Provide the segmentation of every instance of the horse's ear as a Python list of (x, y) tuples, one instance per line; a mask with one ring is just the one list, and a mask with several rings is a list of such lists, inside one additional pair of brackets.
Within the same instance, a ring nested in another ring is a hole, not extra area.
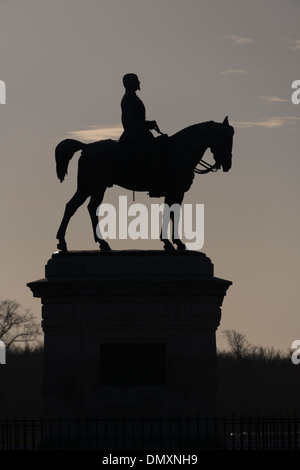
[(229, 126), (228, 116), (226, 116), (223, 122), (224, 125)]

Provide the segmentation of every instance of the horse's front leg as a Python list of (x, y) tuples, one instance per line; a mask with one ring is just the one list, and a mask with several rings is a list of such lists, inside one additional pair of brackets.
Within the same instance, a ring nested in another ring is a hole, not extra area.
[[(174, 244), (177, 246), (177, 251), (184, 251), (186, 248), (185, 244), (180, 240), (178, 230), (180, 215), (181, 204), (183, 199), (184, 193), (176, 193), (172, 192), (167, 194), (165, 198), (165, 204), (163, 214), (163, 218), (162, 229), (160, 238), (164, 245), (164, 249), (167, 251), (176, 251)], [(172, 224), (172, 244), (169, 239), (168, 234), (168, 228), (170, 221)]]
[(172, 242), (177, 246), (177, 250), (180, 251), (184, 251), (187, 249), (185, 244), (183, 243), (179, 237), (178, 230), (179, 221), (179, 217), (176, 217), (176, 221), (174, 215), (174, 214), (171, 215), (172, 223)]
[(177, 251), (184, 251), (187, 249), (185, 244), (181, 240), (179, 237), (179, 225), (181, 214), (181, 205), (184, 197), (184, 193), (178, 193), (176, 194), (171, 194), (169, 197), (167, 194), (165, 201), (169, 208), (170, 212), (170, 216), (172, 224), (172, 240), (173, 244), (177, 246)]
[(160, 240), (163, 242), (165, 251), (172, 252), (176, 251), (174, 246), (172, 244), (169, 239), (168, 229), (170, 221), (170, 212), (167, 204), (166, 203), (166, 197), (162, 216), (162, 226), (160, 236)]
[(164, 244), (164, 250), (167, 251), (172, 252), (176, 251), (174, 247), (168, 238), (164, 238), (163, 232), (161, 230), (160, 239)]

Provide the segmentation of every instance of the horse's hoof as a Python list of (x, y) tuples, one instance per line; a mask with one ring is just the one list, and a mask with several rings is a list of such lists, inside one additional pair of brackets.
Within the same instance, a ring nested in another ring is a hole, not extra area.
[(69, 251), (67, 249), (67, 245), (65, 241), (60, 241), (57, 245), (57, 249), (61, 251), (65, 252)]
[(186, 251), (187, 249), (185, 245), (184, 244), (182, 245), (178, 245), (177, 247), (177, 251)]
[(176, 250), (174, 246), (170, 243), (171, 244), (164, 244), (164, 250), (170, 252), (175, 252)]
[(99, 244), (100, 251), (103, 252), (110, 252), (111, 250), (111, 249), (108, 243), (104, 242), (105, 243), (101, 242), (103, 243)]

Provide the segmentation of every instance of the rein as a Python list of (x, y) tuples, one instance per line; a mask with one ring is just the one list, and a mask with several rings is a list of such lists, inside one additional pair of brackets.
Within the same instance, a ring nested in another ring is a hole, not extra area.
[(202, 169), (204, 170), (197, 168), (195, 168), (194, 171), (196, 174), (205, 174), (211, 172), (216, 172), (218, 169), (215, 162), (214, 166), (202, 160), (198, 163), (206, 169)]

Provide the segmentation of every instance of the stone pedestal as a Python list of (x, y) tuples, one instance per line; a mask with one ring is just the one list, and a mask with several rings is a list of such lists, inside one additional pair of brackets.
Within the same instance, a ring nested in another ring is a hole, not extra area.
[(45, 268), (45, 278), (27, 284), (35, 296), (42, 299), (42, 325), (44, 333), (44, 401), (45, 415), (60, 415), (77, 416), (87, 412), (91, 415), (96, 413), (167, 414), (214, 412), (216, 403), (216, 348), (215, 333), (220, 321), (223, 298), (232, 282), (214, 277), (212, 261), (204, 254), (197, 252), (177, 252), (172, 254), (162, 251), (118, 251), (105, 254), (100, 252), (80, 252), (54, 253)]

